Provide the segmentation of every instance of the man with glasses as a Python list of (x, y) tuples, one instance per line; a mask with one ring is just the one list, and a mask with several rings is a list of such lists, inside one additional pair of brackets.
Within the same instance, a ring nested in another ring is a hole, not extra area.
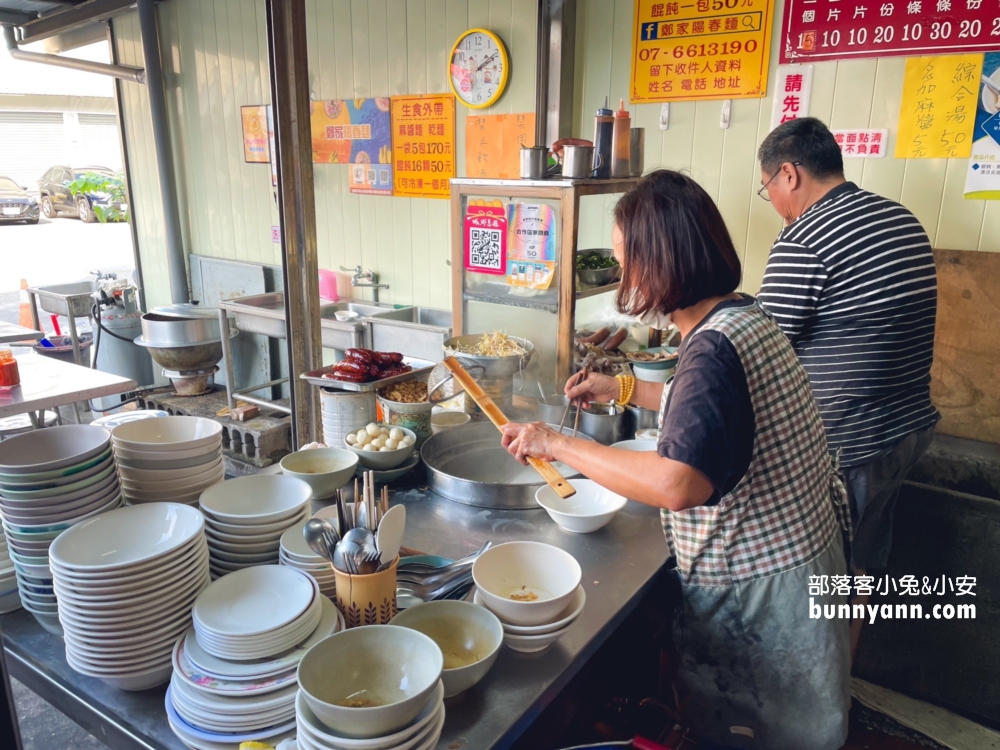
[[(893, 510), (905, 475), (929, 445), (939, 415), (931, 402), (929, 389), (936, 315), (936, 270), (928, 235), (908, 209), (845, 180), (841, 151), (829, 129), (816, 118), (801, 118), (781, 124), (766, 137), (759, 150), (762, 188), (757, 193), (771, 204), (786, 223), (771, 249), (759, 298), (791, 341), (806, 371), (826, 429), (829, 449), (839, 453), (850, 496), (854, 523), (853, 566), (857, 575), (886, 567), (891, 544)], [(852, 623), (852, 656), (856, 649), (861, 621)]]

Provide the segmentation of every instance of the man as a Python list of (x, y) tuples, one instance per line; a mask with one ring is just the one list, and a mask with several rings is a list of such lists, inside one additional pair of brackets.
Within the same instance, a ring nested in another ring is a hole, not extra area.
[[(857, 574), (886, 567), (890, 549), (894, 506), (905, 475), (929, 445), (939, 415), (931, 402), (929, 388), (936, 314), (936, 270), (928, 236), (912, 213), (901, 205), (864, 190), (845, 180), (840, 149), (829, 129), (816, 118), (801, 118), (781, 124), (768, 135), (759, 150), (763, 188), (757, 193), (772, 204), (786, 224), (771, 249), (759, 298), (791, 341), (808, 374), (827, 433), (829, 448), (839, 453), (851, 500), (854, 525), (853, 565)], [(856, 649), (861, 623), (852, 623), (852, 654)]]

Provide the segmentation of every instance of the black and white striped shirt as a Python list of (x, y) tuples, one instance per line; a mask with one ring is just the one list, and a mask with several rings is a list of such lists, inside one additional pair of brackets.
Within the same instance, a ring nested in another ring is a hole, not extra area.
[(933, 354), (937, 295), (936, 270), (928, 236), (914, 215), (906, 208), (847, 182), (836, 187), (781, 232), (771, 249), (759, 298), (791, 341), (806, 370), (822, 417), (831, 450), (842, 449), (841, 466), (857, 466), (885, 452), (907, 434), (933, 425), (939, 417), (930, 399), (930, 370)]

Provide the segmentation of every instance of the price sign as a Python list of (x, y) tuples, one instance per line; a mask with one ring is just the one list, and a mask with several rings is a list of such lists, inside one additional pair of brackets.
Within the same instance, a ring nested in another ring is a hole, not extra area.
[(634, 12), (630, 101), (634, 103), (745, 98), (760, 98), (766, 94), (773, 9), (773, 0), (677, 0), (673, 2), (654, 2), (650, 0), (636, 0)]
[(455, 124), (455, 99), (453, 95), (435, 94), (391, 97), (392, 155), (394, 175), (394, 195), (405, 197), (449, 198), (450, 194), (450, 179), (456, 175)]
[(993, 0), (787, 0), (782, 25), (781, 62), (788, 62), (886, 56), (913, 56), (951, 52), (970, 52), (1000, 49), (1000, 4)]

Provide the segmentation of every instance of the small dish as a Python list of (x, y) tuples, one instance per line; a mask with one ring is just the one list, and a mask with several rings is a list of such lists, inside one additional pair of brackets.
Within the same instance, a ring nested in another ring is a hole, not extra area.
[(582, 479), (571, 479), (566, 480), (577, 492), (569, 498), (561, 498), (551, 487), (544, 485), (536, 491), (536, 501), (560, 528), (573, 533), (591, 533), (607, 525), (613, 518), (627, 503), (627, 499), (602, 487), (592, 480)]

